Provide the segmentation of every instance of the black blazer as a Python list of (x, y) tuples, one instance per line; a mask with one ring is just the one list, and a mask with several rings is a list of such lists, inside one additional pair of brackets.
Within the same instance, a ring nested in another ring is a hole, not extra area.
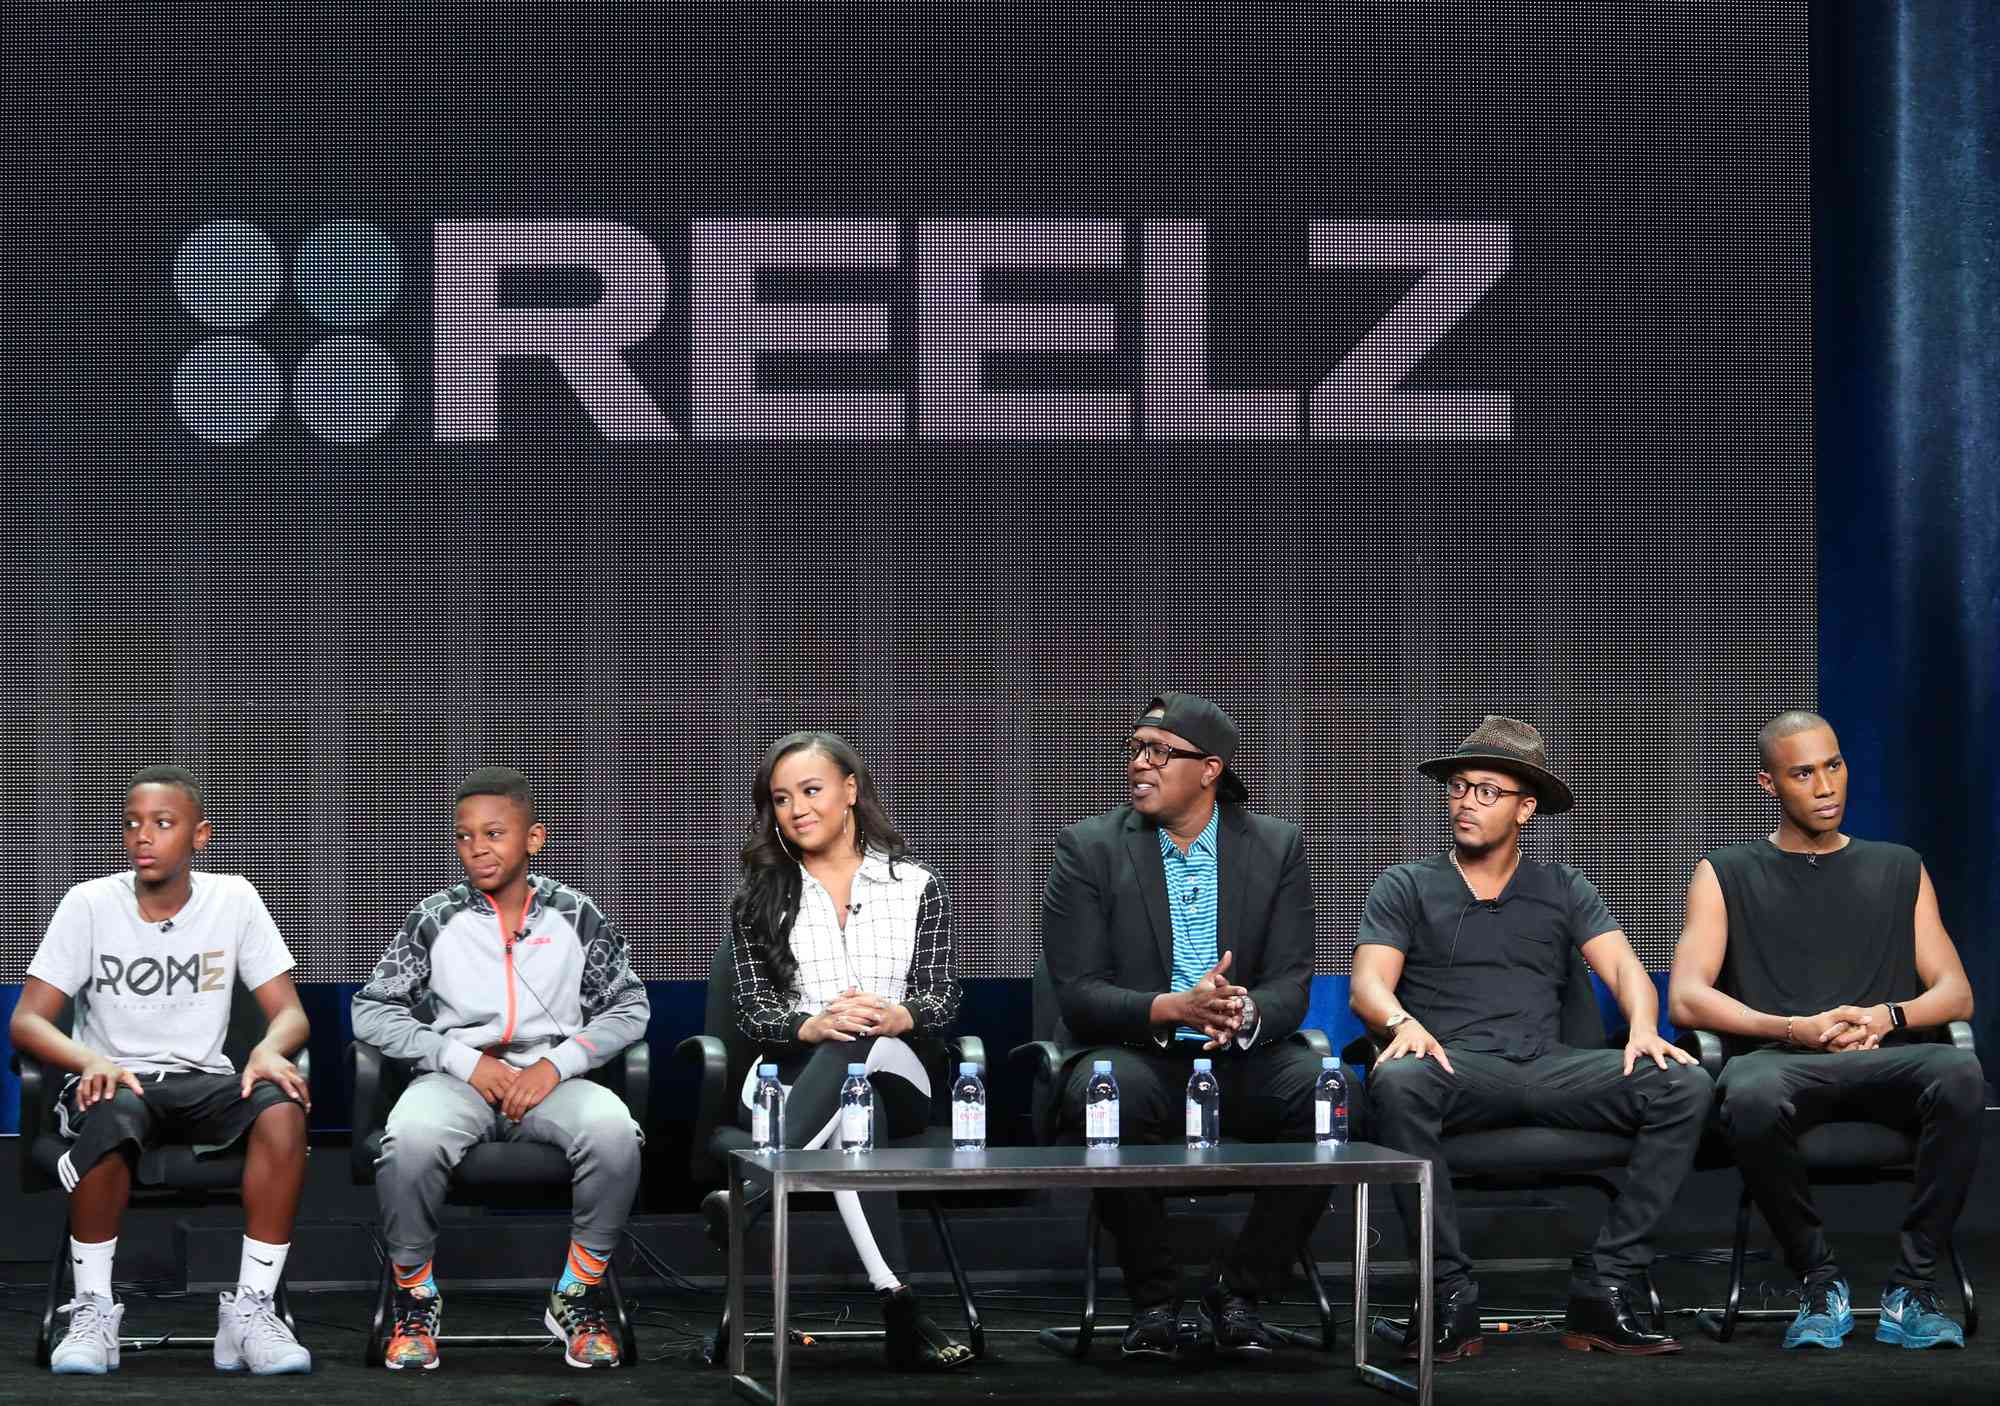
[[(1152, 1045), (1156, 1031), (1149, 1018), (1152, 999), (1172, 986), (1172, 933), (1157, 826), (1126, 806), (1067, 827), (1059, 836), (1044, 902), (1042, 934), (1045, 960), (1061, 1014), (1058, 1043)], [(1260, 1013), (1259, 1046), (1298, 1031), (1307, 1012), (1314, 951), (1313, 893), (1298, 826), (1225, 804), (1218, 829), (1218, 952), (1234, 953), (1227, 980), (1248, 989)]]

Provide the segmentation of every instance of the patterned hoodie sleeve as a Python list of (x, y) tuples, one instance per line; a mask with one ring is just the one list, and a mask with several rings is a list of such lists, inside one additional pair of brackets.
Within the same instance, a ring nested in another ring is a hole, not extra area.
[(941, 880), (932, 873), (920, 900), (913, 956), (907, 979), (904, 1004), (914, 1018), (914, 1033), (934, 1034), (955, 1020), (962, 990), (956, 977), (950, 904), (947, 891)]
[(740, 925), (732, 914), (731, 925), (731, 947), (735, 978), (735, 999), (738, 1027), (746, 1037), (766, 1046), (794, 1044), (807, 1016), (795, 1011), (790, 993), (779, 992), (772, 982), (767, 964), (747, 940)]
[(584, 946), (584, 965), (580, 985), (580, 1002), (585, 1024), (579, 1032), (564, 1041), (546, 1056), (565, 1079), (578, 1077), (622, 1055), (627, 1048), (645, 1038), (650, 1016), (650, 1005), (645, 986), (631, 967), (627, 940), (619, 927), (593, 903), (586, 900), (576, 916), (579, 937)]
[(440, 930), (436, 915), (422, 907), (412, 912), (373, 971), (370, 981), (355, 994), (350, 1005), (354, 1037), (381, 1050), (389, 1058), (412, 1062), (423, 1072), (448, 1072), (469, 1081), (481, 1051), (447, 1037), (417, 1018), (416, 1009), (430, 998), (431, 950)]

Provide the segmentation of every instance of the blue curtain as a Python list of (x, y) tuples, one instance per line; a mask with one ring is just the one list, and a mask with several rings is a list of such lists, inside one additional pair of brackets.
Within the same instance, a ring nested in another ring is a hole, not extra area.
[[(1980, 1004), (1976, 1024), (1989, 1079), (2000, 1080), (2000, 761), (1995, 704), (2000, 675), (2000, 281), (2000, 6), (1984, 0), (1814, 4), (1811, 19), (1821, 709), (1835, 725), (1851, 763), (1850, 831), (1911, 844), (1923, 853)], [(1785, 590), (1787, 524), (1772, 523), (1773, 590)]]

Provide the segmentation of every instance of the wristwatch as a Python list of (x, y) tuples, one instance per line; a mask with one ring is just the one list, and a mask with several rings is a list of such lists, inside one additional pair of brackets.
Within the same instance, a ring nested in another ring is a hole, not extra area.
[(1400, 1010), (1386, 1019), (1384, 1026), (1385, 1032), (1393, 1032), (1399, 1024), (1412, 1019), (1410, 1013)]
[(1902, 1006), (1894, 1003), (1885, 1003), (1891, 1019), (1892, 1029), (1904, 1029), (1907, 1023), (1905, 1014)]

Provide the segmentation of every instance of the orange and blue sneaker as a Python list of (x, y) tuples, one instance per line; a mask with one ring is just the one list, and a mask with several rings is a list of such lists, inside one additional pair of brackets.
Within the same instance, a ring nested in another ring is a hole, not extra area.
[(1962, 1327), (1943, 1311), (1934, 1288), (1912, 1289), (1899, 1285), (1890, 1287), (1883, 1295), (1875, 1337), (1878, 1342), (1919, 1350), (1937, 1347), (1965, 1347)]
[(565, 1360), (568, 1365), (581, 1369), (616, 1368), (621, 1360), (621, 1348), (615, 1333), (610, 1329), (604, 1305), (605, 1295), (600, 1286), (573, 1281), (551, 1290), (544, 1321), (547, 1330), (565, 1344)]
[(434, 1370), (440, 1365), (436, 1337), (441, 1321), (441, 1298), (433, 1282), (425, 1282), (413, 1288), (397, 1288), (395, 1295), (394, 1326), (385, 1351), (385, 1366), (391, 1370), (415, 1369)]

